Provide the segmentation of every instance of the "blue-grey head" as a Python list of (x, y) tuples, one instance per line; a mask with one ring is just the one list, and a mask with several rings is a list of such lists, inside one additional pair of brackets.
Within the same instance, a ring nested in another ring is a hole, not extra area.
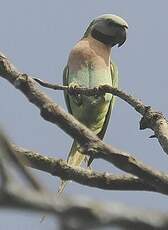
[(127, 34), (128, 25), (126, 21), (120, 17), (115, 15), (109, 14), (106, 14), (102, 15), (93, 20), (88, 27), (84, 35), (84, 37), (88, 37), (86, 36), (90, 35), (95, 39), (103, 43), (112, 47), (118, 44), (118, 47), (122, 46), (126, 40)]

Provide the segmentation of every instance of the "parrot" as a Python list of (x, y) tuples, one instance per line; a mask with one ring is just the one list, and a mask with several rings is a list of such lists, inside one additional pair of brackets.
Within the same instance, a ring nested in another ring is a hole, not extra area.
[[(115, 45), (122, 46), (126, 40), (127, 36), (128, 25), (126, 21), (120, 17), (112, 14), (104, 14), (92, 20), (83, 36), (74, 46), (70, 52), (67, 64), (64, 69), (63, 74), (63, 85), (68, 86), (73, 88), (77, 86), (92, 88), (107, 84), (113, 87), (118, 87), (118, 69), (116, 64), (111, 59), (111, 50)], [(66, 91), (64, 91), (64, 96), (68, 112), (74, 116), (79, 121), (96, 134), (102, 140), (104, 136), (109, 122), (109, 120), (115, 101), (115, 96), (108, 93), (101, 95), (89, 96), (77, 94), (74, 95), (70, 94)], [(74, 139), (67, 161), (68, 165), (81, 167), (82, 162), (87, 162), (88, 168), (92, 162), (93, 159), (81, 153), (79, 143)], [(58, 190), (58, 194), (62, 193), (68, 181), (62, 180)]]

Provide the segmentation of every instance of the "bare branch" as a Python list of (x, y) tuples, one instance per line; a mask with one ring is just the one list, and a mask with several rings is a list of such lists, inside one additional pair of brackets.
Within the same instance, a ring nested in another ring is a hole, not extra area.
[(9, 174), (9, 173), (4, 166), (4, 163), (3, 165), (2, 160), (0, 160), (0, 171), (1, 185), (2, 189), (6, 189), (7, 185), (11, 180), (11, 178)]
[(83, 185), (86, 185), (92, 187), (96, 187), (101, 189), (112, 190), (125, 190), (123, 191), (131, 190), (135, 190), (150, 191), (157, 192), (157, 190), (153, 187), (146, 183), (136, 177), (129, 175), (114, 175), (107, 173), (100, 173), (93, 171), (87, 170), (80, 167), (72, 167), (66, 163), (66, 161), (56, 159), (56, 158), (47, 157), (39, 154), (39, 153), (32, 151), (13, 145), (13, 150), (17, 155), (18, 157), (22, 157), (26, 158), (25, 165), (30, 167), (50, 173), (52, 175), (57, 176), (64, 180), (69, 180), (74, 181)]
[[(92, 172), (79, 168), (72, 168), (63, 161), (45, 157), (33, 152), (28, 152), (15, 146), (11, 146), (2, 134), (0, 137), (1, 143), (5, 146), (8, 157), (14, 162), (18, 169), (22, 171), (28, 181), (32, 184), (34, 189), (30, 189), (24, 190), (20, 187), (11, 185), (5, 190), (0, 190), (0, 207), (16, 208), (30, 210), (48, 212), (57, 216), (61, 219), (66, 218), (67, 225), (74, 229), (87, 229), (95, 227), (118, 226), (128, 230), (139, 229), (149, 230), (152, 229), (164, 230), (168, 229), (168, 216), (162, 213), (151, 211), (133, 209), (119, 205), (99, 203), (95, 201), (75, 197), (75, 199), (65, 198), (59, 199), (51, 193), (46, 193), (41, 187), (31, 175), (22, 165), (22, 161), (19, 160), (17, 156), (24, 157), (28, 160), (23, 162), (24, 164), (59, 176), (63, 179), (71, 180), (72, 179), (78, 182), (92, 186), (102, 187), (109, 190), (112, 185), (112, 189), (120, 189), (124, 188), (124, 190), (132, 188), (140, 190), (145, 188), (147, 190), (168, 194), (168, 175), (152, 169), (134, 158), (129, 154), (109, 146), (105, 144), (89, 130), (70, 115), (66, 113), (56, 104), (36, 87), (35, 82), (28, 76), (17, 71), (4, 55), (0, 55), (0, 75), (4, 78), (11, 82), (14, 86), (22, 91), (29, 101), (36, 105), (40, 110), (43, 118), (59, 126), (68, 134), (72, 137), (77, 139), (80, 144), (83, 151), (87, 154), (95, 158), (101, 158), (113, 164), (123, 170), (137, 176), (137, 177), (127, 175), (115, 176), (108, 174), (104, 174)], [(154, 111), (150, 108), (145, 106), (139, 101), (121, 91), (116, 89), (108, 88), (110, 86), (101, 86), (96, 93), (100, 93), (109, 92), (120, 97), (136, 109), (143, 117), (140, 124), (142, 129), (149, 128), (153, 130), (164, 150), (167, 152), (167, 135), (168, 125), (166, 120), (163, 115)], [(0, 167), (2, 175), (2, 179), (7, 182), (4, 168)]]
[[(19, 171), (20, 171), (27, 181), (31, 184), (33, 188), (37, 190), (41, 190), (42, 188), (42, 187), (34, 178), (31, 174), (25, 167), (22, 163), (22, 162), (24, 159), (23, 157), (18, 158), (9, 142), (2, 132), (1, 130), (0, 133), (0, 147), (2, 151), (0, 154), (2, 155), (3, 159), (8, 158), (8, 160), (11, 160)], [(9, 181), (9, 177), (6, 171), (6, 169), (3, 164), (3, 162), (1, 162), (1, 172), (3, 176), (3, 179), (4, 183)]]
[[(9, 180), (5, 180), (5, 183), (8, 183), (4, 190), (2, 187), (0, 190), (0, 208), (8, 208), (21, 209), (28, 210), (36, 212), (43, 212), (52, 214), (58, 217), (61, 223), (66, 218), (66, 227), (73, 230), (82, 229), (89, 229), (95, 227), (99, 228), (109, 226), (116, 226), (121, 227), (128, 230), (135, 229), (142, 229), (147, 230), (154, 229), (163, 230), (167, 229), (168, 225), (168, 218), (167, 214), (151, 211), (132, 209), (127, 207), (120, 204), (101, 203), (93, 200), (84, 198), (85, 197), (66, 198), (66, 197), (59, 199), (55, 194), (47, 192), (43, 190), (37, 190), (35, 187), (31, 188), (24, 189), (16, 184), (18, 183), (13, 183)], [(6, 151), (9, 147), (12, 155), (17, 152), (19, 157), (23, 158), (23, 150), (19, 148), (10, 145), (6, 139), (6, 138), (1, 132), (0, 139), (0, 147)], [(30, 163), (34, 164), (35, 162), (31, 160), (30, 153), (27, 157), (27, 161), (23, 161), (28, 163), (28, 158), (31, 162)], [(45, 161), (50, 161), (45, 157), (40, 157)], [(4, 174), (3, 178), (5, 178), (7, 174)], [(40, 158), (38, 155), (36, 158)], [(0, 161), (2, 163), (4, 161)]]
[(128, 95), (124, 92), (116, 88), (114, 88), (108, 85), (102, 85), (98, 87), (92, 88), (80, 87), (76, 86), (72, 88), (73, 87), (59, 85), (57, 84), (52, 84), (46, 81), (42, 81), (41, 79), (37, 78), (32, 78), (37, 82), (41, 85), (41, 86), (52, 89), (57, 90), (62, 90), (66, 91), (70, 94), (80, 94), (90, 96), (99, 95), (107, 93), (109, 93), (119, 97), (123, 100), (129, 104), (134, 108), (135, 108), (137, 112), (139, 112), (143, 116), (146, 110), (146, 106), (139, 100), (135, 98), (130, 95)]
[(74, 94), (83, 94), (88, 96), (92, 96), (96, 94), (98, 95), (106, 93), (110, 93), (114, 95), (119, 97), (130, 105), (139, 113), (143, 116), (143, 117), (140, 122), (140, 129), (144, 129), (149, 128), (153, 130), (155, 134), (154, 137), (157, 137), (160, 144), (164, 151), (164, 152), (168, 154), (168, 123), (166, 119), (162, 113), (155, 111), (149, 106), (144, 105), (144, 103), (130, 95), (129, 95), (122, 91), (116, 88), (112, 88), (111, 86), (107, 85), (102, 85), (99, 87), (93, 88), (77, 87), (73, 88), (71, 87), (48, 83), (41, 80), (37, 78), (34, 78), (34, 80), (44, 87), (50, 88), (56, 90), (65, 90), (69, 92), (67, 93)]
[[(22, 74), (15, 69), (4, 55), (0, 55), (0, 75), (4, 78), (11, 82), (16, 87), (21, 90), (28, 99), (40, 109), (41, 115), (44, 119), (56, 124), (61, 128), (68, 134), (79, 142), (83, 149), (85, 154), (87, 154), (94, 158), (101, 158), (113, 164), (117, 167), (129, 173), (133, 174), (152, 186), (158, 191), (162, 193), (168, 194), (168, 176), (161, 172), (152, 170), (151, 168), (138, 161), (127, 153), (119, 150), (115, 148), (109, 146), (103, 143), (97, 136), (78, 121), (71, 115), (64, 112), (64, 110), (56, 104), (47, 96), (42, 92), (38, 88), (34, 80), (33, 80), (25, 74)], [(137, 103), (134, 99), (133, 102)], [(127, 95), (127, 100), (129, 97)]]
[(41, 211), (50, 213), (56, 215), (59, 219), (66, 218), (66, 223), (74, 229), (89, 229), (94, 227), (117, 226), (121, 227), (128, 230), (134, 229), (141, 230), (141, 229), (148, 230), (154, 229), (157, 230), (166, 230), (168, 227), (168, 215), (161, 213), (149, 210), (139, 210), (124, 206), (125, 205), (117, 204), (103, 203), (82, 197), (68, 198), (57, 199), (55, 195), (51, 193), (42, 193), (35, 191), (24, 190), (23, 188), (14, 187), (10, 187), (10, 190), (5, 192), (0, 191), (0, 207), (1, 207), (29, 210), (37, 212)]
[(1, 185), (1, 187), (3, 190), (6, 189), (6, 188), (9, 182), (10, 184), (11, 180), (11, 175), (9, 175), (9, 170), (8, 172), (7, 167), (5, 167), (4, 161), (6, 160), (4, 160), (6, 157), (6, 149), (3, 143), (2, 144), (0, 139), (0, 175), (1, 181), (0, 179)]
[(167, 120), (162, 113), (154, 111), (150, 106), (148, 108), (147, 106), (145, 112), (140, 122), (140, 129), (144, 129), (149, 128), (153, 130), (154, 132), (154, 136), (157, 137), (158, 140), (162, 148), (167, 155), (168, 153), (168, 122)]

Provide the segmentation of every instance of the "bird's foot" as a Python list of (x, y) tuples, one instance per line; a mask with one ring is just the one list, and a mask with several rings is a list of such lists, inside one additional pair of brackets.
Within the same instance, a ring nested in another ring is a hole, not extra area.
[(75, 95), (76, 94), (75, 89), (76, 88), (80, 87), (80, 85), (78, 83), (72, 82), (69, 84), (69, 93), (73, 95)]
[(100, 85), (96, 87), (94, 87), (95, 95), (94, 97), (97, 98), (104, 96), (105, 94), (102, 90), (102, 86), (104, 85)]
[(76, 104), (81, 105), (82, 103), (82, 96), (80, 94), (76, 93), (74, 89), (79, 87), (81, 86), (77, 83), (73, 82), (69, 84), (69, 92), (71, 96), (72, 94), (73, 100)]

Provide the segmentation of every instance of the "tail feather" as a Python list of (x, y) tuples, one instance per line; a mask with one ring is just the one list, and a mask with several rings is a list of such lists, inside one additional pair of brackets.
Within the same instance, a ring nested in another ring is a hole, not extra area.
[(82, 162), (85, 158), (85, 155), (81, 153), (80, 154), (79, 148), (80, 150), (80, 147), (76, 140), (74, 140), (74, 141), (71, 148), (70, 152), (67, 159), (67, 163), (72, 166), (80, 166)]
[[(80, 153), (79, 149), (80, 147), (78, 143), (74, 140), (74, 141), (69, 154), (67, 159), (67, 163), (71, 166), (80, 166), (84, 160), (88, 165), (88, 159), (89, 161), (88, 157), (81, 153)], [(60, 197), (62, 194), (65, 188), (69, 181), (67, 181), (61, 180), (61, 184), (59, 186), (57, 194), (57, 197)], [(46, 217), (46, 215), (43, 215), (40, 221), (40, 223), (43, 222)]]
[(64, 190), (68, 182), (68, 181), (61, 180), (61, 184), (59, 186), (57, 194), (57, 197), (60, 197)]
[[(60, 185), (59, 186), (57, 194), (57, 198), (59, 198), (63, 192), (66, 185), (67, 185), (68, 181), (66, 181), (62, 180)], [(45, 214), (41, 217), (40, 222), (41, 224), (46, 218), (47, 214)]]
[[(74, 140), (74, 141), (69, 154), (68, 156), (67, 163), (71, 166), (80, 166), (84, 160), (85, 160), (86, 156), (78, 151), (80, 147), (76, 140)], [(57, 193), (58, 197), (60, 197), (60, 196), (63, 192), (68, 182), (69, 181), (66, 181), (62, 180)]]

